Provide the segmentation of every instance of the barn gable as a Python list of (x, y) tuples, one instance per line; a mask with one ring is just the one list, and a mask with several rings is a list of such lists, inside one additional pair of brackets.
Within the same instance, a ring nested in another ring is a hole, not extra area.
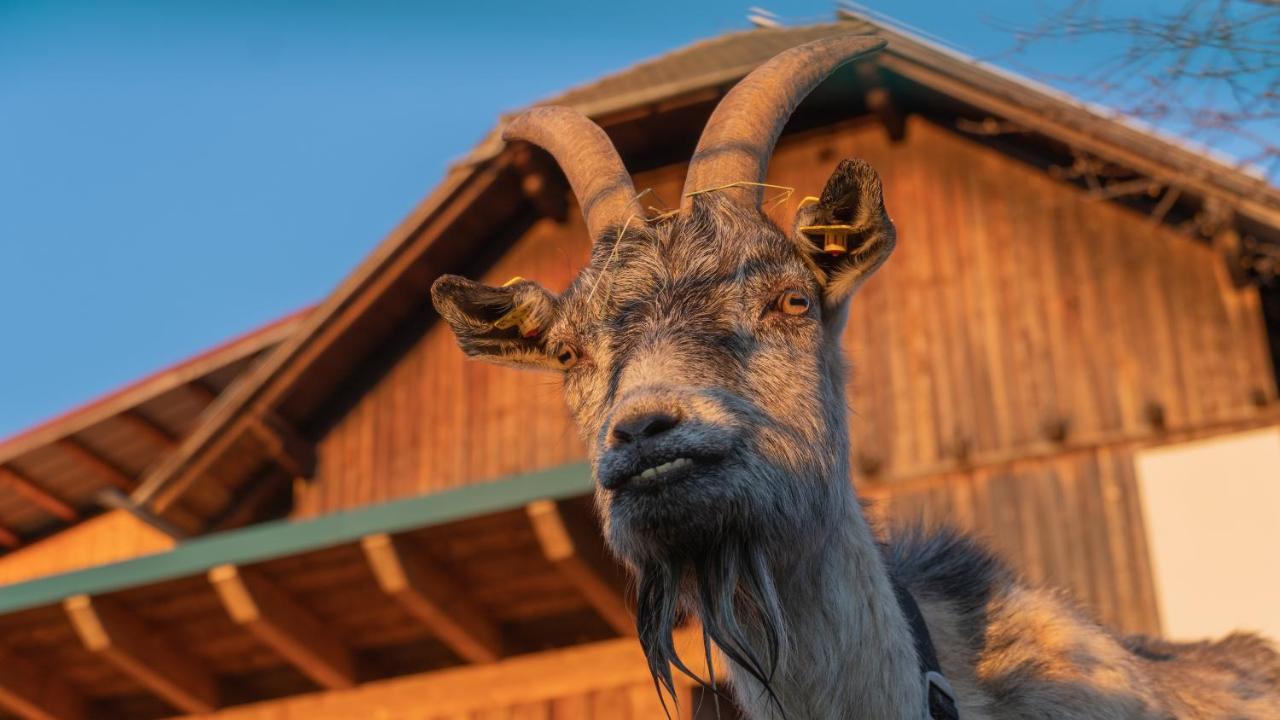
[[(228, 386), (293, 330), (301, 317), (297, 313), (243, 335), (0, 442), (0, 518), (0, 545), (11, 549), (26, 546), (89, 519), (105, 508), (129, 506), (127, 495), (135, 490), (145, 471), (179, 444), (180, 440), (198, 424), (199, 417)], [(127, 554), (130, 541), (124, 539), (129, 519), (92, 522), (93, 528), (79, 529), (78, 536), (100, 532), (117, 539), (109, 542)], [(161, 522), (161, 530), (139, 529), (136, 534), (143, 546), (152, 546), (151, 533), (183, 534), (180, 528)], [(7, 566), (16, 562), (0, 558), (0, 576), (15, 577)], [(189, 519), (180, 516), (174, 520), (181, 526)]]

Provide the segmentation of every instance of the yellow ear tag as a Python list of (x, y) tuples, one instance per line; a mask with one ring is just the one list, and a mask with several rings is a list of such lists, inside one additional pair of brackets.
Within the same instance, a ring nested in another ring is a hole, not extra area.
[(530, 312), (529, 305), (518, 305), (510, 311), (494, 321), (493, 325), (496, 329), (505, 330), (521, 324), (525, 322)]
[[(495, 321), (493, 325), (496, 329), (505, 330), (518, 325), (521, 335), (526, 338), (534, 337), (541, 333), (541, 328), (531, 322), (529, 316), (531, 309), (529, 305), (519, 305)], [(525, 279), (520, 276), (515, 276), (503, 284), (502, 287), (509, 287)]]
[(519, 327), (522, 337), (527, 338), (535, 337), (540, 334), (541, 328), (535, 324), (526, 320), (521, 322)]
[(815, 242), (821, 237), (823, 244), (823, 251), (828, 254), (834, 256), (842, 255), (848, 253), (848, 237), (855, 229), (849, 225), (811, 225), (799, 227), (798, 231)]

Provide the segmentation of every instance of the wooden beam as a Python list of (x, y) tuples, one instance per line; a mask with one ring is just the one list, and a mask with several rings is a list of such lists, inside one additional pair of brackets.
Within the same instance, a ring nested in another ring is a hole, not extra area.
[(181, 541), (189, 537), (192, 533), (165, 519), (156, 515), (148, 509), (133, 502), (131, 498), (114, 488), (104, 488), (95, 494), (95, 499), (99, 505), (108, 509), (124, 511), (140, 522), (149, 526), (177, 541)]
[(178, 436), (134, 408), (120, 413), (115, 419), (119, 422), (128, 426), (131, 432), (146, 438), (152, 444), (169, 451), (178, 445)]
[(0, 483), (8, 486), (50, 514), (68, 523), (75, 522), (79, 517), (79, 513), (74, 507), (11, 467), (0, 466)]
[(482, 614), (442, 569), (431, 564), (422, 553), (401, 538), (379, 533), (362, 538), (362, 548), (380, 588), (429, 629), (462, 658), (473, 663), (493, 662), (502, 656), (501, 636), (496, 624)]
[(265, 413), (251, 418), (249, 425), (250, 430), (266, 448), (278, 465), (287, 472), (296, 477), (311, 478), (314, 474), (316, 462), (314, 444), (304, 438), (285, 421), (274, 413)]
[[(370, 682), (349, 690), (306, 694), (223, 709), (205, 720), (263, 720), (267, 718), (305, 718), (309, 720), (343, 720), (376, 716), (374, 708), (381, 709), (384, 717), (422, 717), (423, 709), (433, 718), (472, 717), (491, 711), (508, 712), (513, 706), (549, 704), (562, 699), (628, 688), (634, 711), (630, 716), (639, 720), (663, 717), (640, 643), (630, 637), (511, 657), (492, 664), (464, 666)], [(681, 658), (702, 678), (708, 675), (699, 632), (683, 629), (675, 631), (674, 644)], [(673, 675), (680, 701), (679, 720), (690, 720), (694, 710), (690, 691), (693, 681), (678, 672)], [(723, 674), (723, 662), (717, 662), (717, 670)]]
[(56, 441), (55, 446), (72, 457), (80, 464), (111, 485), (125, 492), (133, 491), (136, 483), (133, 477), (99, 455), (79, 441), (69, 436)]
[[(218, 532), (248, 525), (259, 516), (265, 506), (290, 491), (294, 478), (269, 465), (237, 490), (225, 508), (206, 523), (205, 532)], [(297, 482), (306, 482), (306, 479), (297, 478)]]
[(198, 380), (194, 380), (183, 386), (188, 393), (195, 396), (204, 405), (211, 405), (217, 398), (219, 393), (204, 383)]
[(81, 720), (87, 717), (85, 702), (81, 694), (56, 676), (40, 670), (27, 659), (10, 653), (0, 651), (0, 708), (25, 720)]
[(188, 713), (209, 713), (219, 705), (216, 680), (198, 660), (170, 644), (152, 628), (121, 605), (107, 598), (78, 595), (66, 599), (63, 604), (72, 624), (86, 649), (100, 656), (178, 709)]
[(866, 90), (865, 101), (869, 110), (877, 117), (884, 129), (889, 140), (894, 143), (900, 142), (905, 138), (906, 130), (906, 115), (887, 87), (877, 86)]
[(1214, 233), (1212, 240), (1212, 246), (1219, 256), (1235, 288), (1241, 288), (1249, 285), (1249, 280), (1241, 238), (1232, 224), (1226, 223)]
[(209, 570), (208, 577), (228, 614), (234, 622), (248, 630), (287, 661), (322, 687), (330, 689), (350, 688), (356, 684), (355, 665), (350, 651), (330, 629), (310, 611), (259, 573), (232, 565), (223, 565)]
[(621, 589), (625, 586), (621, 570), (608, 556), (598, 532), (590, 522), (566, 511), (562, 505), (552, 500), (539, 500), (526, 505), (526, 512), (544, 556), (585, 598), (588, 602), (614, 630), (623, 635), (636, 635), (635, 619), (627, 608)]
[(22, 544), (22, 539), (15, 531), (0, 524), (0, 544), (11, 549), (18, 547)]
[(553, 168), (543, 155), (535, 153), (530, 147), (520, 146), (513, 152), (513, 163), (521, 173), (521, 190), (541, 216), (552, 218), (558, 222), (564, 222), (567, 216), (568, 207), (566, 188), (559, 179), (560, 173)]

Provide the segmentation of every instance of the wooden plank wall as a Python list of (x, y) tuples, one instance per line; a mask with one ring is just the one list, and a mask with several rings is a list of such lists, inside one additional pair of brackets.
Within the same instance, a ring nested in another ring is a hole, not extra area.
[[(849, 383), (856, 480), (866, 493), (886, 499), (887, 517), (906, 517), (920, 508), (982, 532), (1033, 578), (1066, 586), (1110, 621), (1127, 630), (1152, 630), (1155, 622), (1129, 451), (1131, 444), (1159, 442), (1166, 433), (1219, 432), (1256, 422), (1276, 398), (1259, 299), (1253, 289), (1234, 289), (1212, 249), (1049, 178), (1046, 174), (928, 122), (911, 117), (905, 142), (890, 144), (878, 126), (858, 121), (786, 138), (773, 159), (770, 180), (797, 190), (774, 214), (787, 222), (799, 197), (818, 193), (839, 158), (861, 155), (880, 170), (900, 237), (897, 253), (855, 300), (844, 342), (855, 371)], [(340, 419), (319, 445), (318, 477), (298, 494), (297, 513), (306, 516), (557, 465), (584, 457), (583, 447), (563, 407), (556, 378), (465, 361), (446, 327), (436, 324)], [(482, 275), (493, 284), (521, 274), (558, 291), (566, 286), (588, 251), (578, 217), (566, 223), (539, 222)], [(637, 176), (637, 188), (653, 188), (668, 205), (677, 201), (684, 168), (671, 167)]]
[(173, 539), (122, 510), (115, 510), (85, 521), (42, 540), (0, 557), (0, 586), (129, 559), (170, 549), (176, 544)]
[(952, 526), (972, 533), (1015, 566), (1032, 582), (1062, 588), (1107, 625), (1134, 633), (1159, 633), (1159, 624), (1131, 448), (1073, 451), (1056, 456), (935, 476), (894, 487), (877, 484), (862, 493), (873, 501), (870, 511), (881, 527)]

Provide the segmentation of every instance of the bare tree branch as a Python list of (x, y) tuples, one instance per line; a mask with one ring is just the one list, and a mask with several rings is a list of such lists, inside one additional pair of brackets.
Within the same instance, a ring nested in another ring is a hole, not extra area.
[(1274, 181), (1280, 178), (1280, 0), (1181, 0), (1150, 16), (1115, 14), (1110, 4), (1094, 0), (1066, 0), (1041, 10), (1041, 20), (1029, 26), (994, 23), (1012, 35), (1013, 45), (1001, 58), (1014, 64), (1032, 50), (1054, 43), (1079, 45), (1100, 38), (1118, 49), (1112, 54), (1083, 64), (1087, 69), (1068, 75), (1031, 74), (1079, 88), (1091, 99), (1211, 146), (1224, 147), (1243, 162), (1260, 168)]

